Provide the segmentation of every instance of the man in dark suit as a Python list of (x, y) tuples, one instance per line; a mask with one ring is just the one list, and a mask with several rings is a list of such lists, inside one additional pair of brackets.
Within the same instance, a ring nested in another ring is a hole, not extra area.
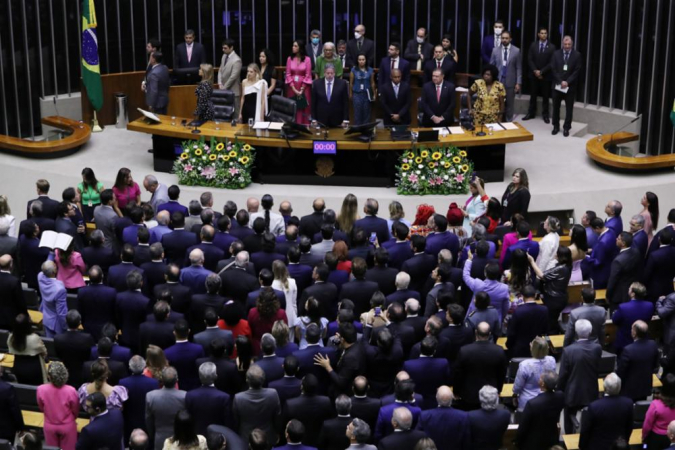
[(105, 237), (103, 231), (99, 230), (94, 230), (90, 236), (90, 246), (84, 248), (82, 252), (82, 258), (89, 269), (96, 264), (103, 270), (104, 274), (108, 273), (109, 268), (119, 262), (118, 255), (114, 252), (112, 248), (106, 247), (105, 242)]
[(283, 408), (287, 399), (298, 397), (301, 393), (301, 380), (297, 378), (299, 367), (298, 357), (292, 355), (288, 355), (283, 360), (283, 377), (274, 381), (269, 382), (268, 387), (276, 390)]
[(168, 266), (164, 263), (163, 258), (164, 254), (162, 244), (157, 241), (149, 246), (149, 253), (150, 261), (142, 264), (140, 267), (143, 271), (146, 283), (146, 290), (152, 299), (156, 298), (154, 292), (156, 286), (164, 284), (166, 271)]
[(648, 251), (648, 244), (649, 238), (646, 233), (644, 229), (645, 217), (639, 214), (634, 216), (630, 219), (629, 224), (630, 232), (633, 236), (633, 242), (632, 246), (637, 249), (642, 258), (646, 258)]
[[(616, 246), (618, 249), (618, 254), (613, 260), (610, 267), (610, 273), (607, 286), (607, 299), (610, 304), (610, 309), (614, 310), (620, 305), (629, 300), (629, 288), (632, 283), (636, 282), (642, 278), (643, 261), (643, 257), (636, 248), (632, 247), (633, 237), (629, 232), (623, 232), (616, 238)], [(646, 298), (646, 293), (640, 298)]]
[(229, 355), (232, 351), (232, 347), (228, 347), (225, 341), (219, 337), (210, 342), (209, 347), (209, 352), (210, 356), (196, 359), (196, 366), (199, 367), (206, 362), (211, 362), (215, 364), (218, 376), (215, 382), (215, 386), (221, 391), (228, 393), (232, 397), (241, 389), (241, 377), (236, 365), (235, 360), (230, 359)]
[(324, 71), (324, 78), (319, 78), (312, 83), (312, 95), (311, 114), (313, 124), (322, 124), (328, 128), (344, 125), (349, 121), (349, 101), (347, 81), (335, 78), (335, 69), (331, 64), (327, 64)]
[(421, 102), (422, 109), (424, 113), (424, 121), (422, 125), (425, 127), (446, 127), (451, 125), (454, 121), (455, 99), (455, 85), (450, 81), (444, 81), (444, 77), (442, 69), (434, 69), (432, 73), (432, 80), (424, 84), (422, 92)]
[(215, 274), (209, 274), (205, 281), (206, 293), (200, 294), (193, 294), (188, 313), (190, 328), (193, 335), (198, 334), (206, 330), (205, 315), (207, 310), (211, 308), (215, 311), (220, 311), (225, 303), (226, 298), (219, 294), (222, 282), (219, 276)]
[(321, 40), (322, 35), (320, 30), (314, 29), (311, 33), (305, 48), (306, 55), (310, 58), (312, 71), (314, 70), (316, 63), (316, 59), (323, 54), (323, 44)]
[(577, 86), (583, 64), (583, 60), (581, 54), (577, 51), (573, 49), (573, 40), (569, 35), (563, 38), (562, 48), (554, 52), (552, 60), (553, 96), (553, 127), (552, 134), (555, 135), (559, 133), (560, 111), (560, 107), (563, 99), (565, 101), (566, 113), (565, 120), (563, 126), (563, 135), (567, 137), (572, 124), (574, 104)]
[[(667, 218), (667, 224), (659, 231), (655, 234), (649, 246), (648, 253), (649, 254), (654, 251), (660, 247), (660, 238), (661, 234), (667, 230), (671, 233), (671, 236), (675, 236), (675, 207), (668, 212)], [(671, 246), (675, 246), (675, 239), (671, 239), (670, 244)]]
[(314, 356), (315, 363), (323, 368), (330, 376), (332, 384), (329, 390), (336, 394), (343, 393), (348, 393), (354, 378), (365, 373), (366, 364), (364, 351), (360, 342), (357, 342), (357, 333), (353, 323), (340, 323), (337, 339), (340, 350), (339, 353), (339, 358), (333, 370), (333, 364), (328, 356), (318, 354)]
[(174, 65), (174, 69), (187, 68), (199, 68), (200, 65), (206, 63), (206, 53), (201, 43), (195, 42), (195, 32), (191, 29), (187, 29), (184, 35), (185, 42), (177, 45), (176, 49)]
[(597, 217), (591, 221), (591, 226), (595, 234), (598, 235), (598, 240), (594, 246), (591, 255), (587, 260), (590, 268), (590, 276), (593, 281), (593, 285), (595, 289), (606, 289), (608, 284), (612, 262), (618, 251), (616, 244), (617, 235), (612, 228), (606, 225), (601, 218)]
[[(392, 226), (394, 237), (396, 239), (395, 243), (388, 246), (388, 251), (389, 255), (388, 266), (400, 270), (404, 262), (411, 258), (413, 255), (412, 249), (408, 240), (409, 228), (401, 222), (395, 222)], [(455, 240), (457, 239), (455, 235)]]
[(486, 36), (483, 39), (481, 47), (481, 54), (482, 58), (483, 66), (490, 63), (491, 56), (494, 48), (498, 47), (500, 45), (500, 41), (501, 35), (504, 29), (504, 23), (501, 19), (497, 19), (494, 23), (493, 28), (494, 33)]
[(306, 236), (311, 239), (317, 232), (319, 232), (323, 223), (323, 214), (325, 207), (325, 202), (323, 198), (316, 198), (313, 202), (312, 206), (313, 210), (311, 214), (304, 216), (300, 219), (299, 232), (301, 235)]
[(536, 260), (539, 253), (539, 244), (535, 241), (529, 239), (529, 235), (531, 231), (530, 225), (522, 219), (517, 225), (517, 233), (518, 241), (507, 249), (502, 265), (503, 270), (510, 269), (512, 256), (517, 249), (521, 249), (528, 253), (532, 258)]
[[(419, 306), (420, 294), (416, 291), (409, 288), (411, 282), (411, 278), (409, 274), (403, 270), (396, 274), (395, 281), (396, 290), (387, 296), (385, 302), (385, 307), (392, 303), (396, 302), (407, 305), (407, 300), (412, 299), (417, 300)], [(368, 280), (368, 271), (366, 277)]]
[(634, 342), (626, 346), (623, 350), (617, 364), (617, 375), (622, 379), (621, 390), (621, 395), (629, 398), (635, 401), (645, 400), (652, 392), (652, 384), (653, 374), (658, 373), (660, 360), (658, 346), (655, 341), (649, 339), (648, 326), (646, 322), (639, 320), (634, 322), (631, 328), (631, 334)]
[(210, 450), (223, 450), (227, 447), (227, 450), (249, 450), (248, 439), (246, 441), (242, 440), (236, 432), (227, 427), (216, 425), (210, 425), (207, 429), (207, 435), (205, 436), (207, 440), (207, 448)]
[(375, 54), (374, 43), (373, 41), (365, 37), (366, 29), (363, 24), (357, 24), (354, 29), (354, 39), (350, 39), (347, 44), (346, 66), (351, 67), (355, 67), (357, 64), (357, 56), (360, 54), (364, 54), (367, 59), (367, 65), (370, 67), (374, 67), (374, 58)]
[(302, 298), (303, 293), (306, 288), (311, 285), (312, 279), (313, 267), (304, 264), (300, 264), (300, 252), (299, 247), (292, 247), (287, 251), (288, 264), (287, 268), (290, 276), (295, 279), (298, 291), (298, 298)]
[(66, 316), (67, 331), (54, 337), (54, 345), (56, 354), (66, 367), (69, 372), (68, 384), (76, 388), (82, 384), (81, 369), (84, 362), (89, 360), (91, 348), (94, 344), (94, 340), (90, 334), (78, 330), (81, 324), (81, 317), (79, 312), (75, 309), (71, 309)]
[(168, 292), (171, 298), (170, 303), (171, 309), (184, 315), (188, 313), (190, 309), (192, 293), (189, 287), (181, 285), (179, 282), (180, 276), (180, 268), (174, 264), (169, 264), (166, 269), (165, 274), (165, 283), (156, 285), (153, 290), (153, 297), (156, 299), (163, 297), (165, 292)]
[(169, 316), (171, 312), (170, 307), (165, 301), (157, 301), (153, 307), (153, 315), (155, 320), (151, 322), (147, 321), (140, 325), (138, 350), (141, 355), (144, 356), (149, 345), (156, 345), (164, 350), (175, 344), (175, 337), (173, 332), (174, 324), (168, 320)]
[(172, 346), (165, 350), (165, 355), (170, 365), (175, 368), (179, 375), (181, 390), (189, 391), (198, 387), (199, 382), (195, 360), (204, 356), (204, 351), (201, 345), (188, 342), (188, 338), (190, 331), (188, 322), (184, 320), (179, 320), (174, 325), (174, 332), (176, 343)]
[(632, 342), (631, 331), (634, 323), (639, 320), (649, 323), (654, 313), (654, 305), (651, 301), (645, 300), (647, 292), (645, 287), (641, 283), (635, 282), (629, 286), (628, 291), (630, 300), (625, 303), (618, 305), (612, 316), (612, 322), (617, 326), (616, 338), (614, 344), (619, 355), (625, 346)]
[(391, 82), (380, 84), (379, 91), (380, 105), (383, 111), (383, 121), (385, 126), (408, 125), (411, 123), (410, 109), (411, 101), (411, 94), (409, 82), (402, 81), (402, 72), (398, 69), (393, 69), (390, 74)]
[(214, 244), (215, 229), (210, 225), (204, 225), (201, 229), (199, 235), (200, 235), (201, 243), (195, 245), (188, 248), (185, 256), (186, 260), (185, 265), (187, 265), (187, 261), (192, 250), (199, 249), (204, 253), (204, 267), (211, 271), (215, 271), (219, 261), (225, 258), (225, 252)]
[[(204, 348), (205, 354), (210, 355), (210, 344), (215, 339), (223, 339), (229, 349), (234, 347), (234, 341), (232, 332), (229, 330), (220, 329), (217, 325), (218, 315), (215, 308), (211, 307), (207, 307), (203, 313), (204, 323), (206, 327), (204, 330), (198, 333), (194, 333), (193, 339), (195, 343), (200, 344)], [(220, 309), (222, 309), (222, 305), (220, 305)]]
[(222, 215), (216, 222), (218, 230), (213, 239), (213, 245), (218, 248), (224, 252), (223, 258), (230, 256), (228, 255), (230, 247), (233, 242), (234, 242), (238, 239), (229, 232), (231, 228), (232, 222), (230, 218), (226, 215)]
[(507, 330), (507, 351), (510, 358), (521, 357), (527, 358), (531, 355), (530, 350), (530, 344), (535, 337), (547, 335), (548, 329), (548, 310), (546, 306), (537, 304), (535, 300), (536, 291), (533, 286), (527, 285), (522, 290), (524, 304), (517, 308), (512, 317)]
[(59, 202), (48, 197), (48, 195), (50, 188), (50, 183), (45, 179), (40, 179), (36, 181), (37, 198), (27, 201), (26, 217), (31, 217), (31, 204), (38, 199), (41, 203), (42, 209), (42, 217), (48, 218), (52, 220), (55, 220), (58, 214), (58, 206)]
[(129, 396), (125, 403), (123, 410), (125, 434), (125, 441), (128, 441), (133, 430), (138, 428), (142, 429), (146, 427), (145, 420), (145, 413), (146, 397), (149, 392), (159, 389), (159, 382), (155, 378), (143, 376), (143, 371), (146, 366), (145, 360), (137, 354), (129, 360), (129, 368), (131, 375), (119, 381), (119, 385), (124, 386), (127, 390)]
[(85, 410), (91, 417), (90, 423), (83, 428), (79, 435), (76, 450), (101, 449), (105, 448), (112, 449), (124, 448), (124, 420), (121, 412), (118, 408), (107, 409), (105, 396), (99, 392), (95, 392), (87, 396), (85, 403)]
[(91, 371), (93, 364), (97, 361), (105, 361), (108, 368), (108, 382), (113, 386), (118, 384), (120, 379), (127, 377), (128, 375), (127, 367), (128, 361), (123, 362), (111, 359), (113, 347), (113, 341), (107, 337), (102, 337), (98, 342), (96, 347), (97, 351), (97, 358), (93, 361), (85, 361), (81, 366), (82, 382), (90, 382), (94, 381)]
[(122, 250), (121, 257), (121, 263), (110, 267), (108, 271), (107, 280), (108, 286), (113, 287), (118, 292), (122, 292), (127, 289), (126, 278), (129, 273), (135, 271), (143, 274), (142, 270), (134, 265), (133, 262), (135, 255), (135, 251), (134, 247), (128, 244), (125, 244)]
[[(390, 253), (385, 247), (378, 247), (374, 253), (375, 266), (366, 271), (365, 278), (368, 281), (372, 281), (377, 283), (381, 292), (385, 295), (393, 295), (397, 288), (396, 281), (399, 273), (397, 269), (393, 267), (388, 267), (390, 260)], [(410, 252), (411, 252), (408, 242), (406, 240), (405, 244)], [(400, 303), (402, 303), (409, 297), (405, 297)]]
[(39, 290), (37, 277), (41, 270), (42, 263), (47, 260), (50, 252), (49, 248), (43, 247), (39, 247), (40, 239), (39, 237), (40, 231), (39, 227), (32, 219), (22, 222), (21, 235), (19, 247), (20, 259), (20, 269), (29, 288)]
[(159, 114), (167, 114), (169, 99), (169, 90), (171, 83), (168, 67), (163, 62), (163, 55), (159, 50), (151, 54), (150, 61), (151, 69), (147, 76), (147, 81), (145, 87), (145, 100), (149, 111)]
[(318, 448), (329, 450), (344, 450), (350, 446), (350, 441), (345, 432), (347, 428), (352, 421), (351, 413), (352, 401), (347, 395), (341, 395), (335, 399), (335, 408), (337, 417), (324, 421), (319, 434), (318, 443)]
[(58, 213), (55, 222), (55, 232), (67, 234), (73, 238), (74, 249), (79, 252), (82, 252), (84, 245), (83, 237), (85, 232), (84, 224), (78, 225), (72, 222), (71, 218), (75, 216), (76, 209), (74, 205), (66, 201), (62, 201), (57, 208)]
[(271, 271), (275, 261), (280, 261), (286, 264), (286, 255), (275, 251), (276, 243), (275, 237), (272, 233), (266, 232), (263, 233), (262, 246), (261, 250), (250, 255), (251, 262), (253, 262), (256, 272), (260, 273), (261, 270), (266, 269)]
[(368, 198), (365, 203), (363, 211), (365, 215), (365, 217), (356, 221), (354, 224), (354, 229), (359, 228), (365, 231), (366, 235), (371, 235), (375, 232), (378, 242), (381, 244), (389, 240), (389, 229), (386, 220), (378, 217), (377, 216), (379, 208), (379, 203), (374, 198)]
[[(110, 354), (110, 359), (116, 361), (123, 363), (126, 367), (133, 354), (131, 350), (127, 347), (122, 346), (117, 343), (117, 338), (119, 334), (118, 328), (112, 323), (105, 323), (101, 329), (101, 338), (106, 337), (112, 342), (112, 350)], [(93, 360), (99, 357), (97, 345), (91, 348), (90, 360)]]
[[(429, 317), (435, 314), (439, 313), (442, 320), (444, 317), (445, 309), (450, 302), (454, 301), (456, 289), (456, 285), (451, 281), (452, 277), (452, 267), (448, 264), (441, 264), (431, 272), (431, 277), (433, 281), (433, 286), (427, 295), (424, 302), (424, 316)], [(446, 298), (441, 301), (441, 296), (445, 293)]]
[(33, 200), (30, 204), (30, 214), (28, 215), (28, 219), (20, 222), (19, 229), (20, 234), (28, 220), (32, 220), (35, 224), (39, 226), (40, 230), (37, 237), (41, 237), (41, 233), (46, 230), (55, 230), (55, 219), (50, 218), (44, 216), (43, 211), (43, 204), (42, 200)]
[(274, 381), (280, 379), (284, 376), (284, 371), (283, 367), (284, 359), (280, 357), (276, 356), (276, 339), (269, 333), (267, 333), (262, 336), (260, 345), (261, 349), (261, 354), (255, 363), (262, 368), (265, 373), (265, 378), (267, 382)]
[[(14, 387), (9, 383), (0, 378), (0, 439), (4, 439), (10, 442), (14, 442), (16, 433), (24, 430), (25, 426), (19, 402)], [(0, 377), (4, 371), (0, 366)]]
[(200, 387), (187, 393), (185, 399), (185, 406), (192, 416), (194, 420), (195, 426), (194, 430), (197, 434), (206, 435), (207, 427), (212, 424), (226, 426), (232, 426), (230, 415), (230, 395), (217, 389), (214, 384), (218, 377), (216, 365), (211, 362), (204, 362), (199, 367), (199, 378), (201, 383)]
[(349, 299), (353, 301), (355, 306), (354, 313), (357, 317), (370, 309), (370, 300), (373, 294), (379, 291), (379, 285), (375, 282), (366, 280), (365, 276), (367, 268), (366, 262), (361, 258), (355, 258), (352, 262), (352, 270), (353, 280), (343, 285), (340, 294), (339, 299)]
[(433, 50), (433, 58), (425, 62), (424, 67), (424, 82), (425, 84), (433, 81), (433, 71), (438, 70), (442, 71), (443, 78), (454, 86), (454, 82), (456, 70), (456, 64), (452, 56), (446, 54), (441, 45), (436, 45)]
[(245, 302), (249, 293), (259, 289), (260, 285), (259, 281), (257, 277), (247, 272), (246, 268), (249, 262), (249, 255), (247, 251), (242, 251), (236, 254), (234, 263), (226, 269), (220, 271), (219, 275), (221, 279), (221, 295), (237, 300), (243, 303)]
[(630, 398), (620, 395), (622, 384), (622, 380), (614, 373), (610, 373), (604, 380), (604, 388), (605, 396), (592, 402), (583, 414), (580, 433), (579, 448), (585, 450), (610, 448), (619, 437), (628, 442), (633, 428), (633, 403)]
[(575, 322), (575, 330), (579, 341), (564, 348), (560, 362), (560, 373), (557, 388), (565, 393), (564, 397), (565, 411), (565, 434), (574, 433), (573, 418), (579, 410), (588, 405), (598, 397), (598, 386), (597, 382), (599, 365), (602, 353), (602, 349), (599, 344), (588, 340), (592, 327), (588, 320), (582, 319)]
[(542, 101), (542, 116), (545, 123), (549, 123), (549, 103), (551, 84), (551, 80), (552, 58), (555, 51), (555, 46), (548, 39), (548, 29), (545, 27), (540, 27), (538, 33), (538, 40), (532, 43), (528, 51), (528, 56), (529, 76), (531, 83), (530, 100), (528, 112), (523, 118), (523, 120), (528, 120), (536, 117), (537, 103), (537, 98), (541, 93)]
[(0, 291), (3, 295), (0, 298), (0, 328), (6, 330), (12, 330), (14, 326), (14, 320), (19, 313), (28, 314), (27, 309), (20, 280), (12, 274), (13, 266), (13, 258), (9, 255), (0, 255)]
[(407, 407), (397, 407), (393, 412), (391, 420), (391, 424), (394, 428), (394, 432), (380, 440), (378, 446), (378, 450), (408, 450), (414, 448), (418, 441), (423, 438), (427, 437), (426, 433), (422, 431), (413, 429), (413, 415)]
[(207, 292), (206, 281), (208, 277), (215, 274), (204, 267), (204, 254), (200, 249), (196, 248), (189, 253), (189, 257), (190, 265), (183, 268), (181, 271), (179, 281), (184, 285), (189, 287), (194, 294), (202, 294)]
[[(330, 270), (327, 265), (322, 263), (313, 270), (312, 277), (315, 283), (305, 289), (297, 304), (299, 314), (304, 314), (305, 304), (309, 297), (313, 297), (318, 300), (321, 309), (324, 314), (331, 314), (331, 320), (337, 310), (338, 294), (337, 285), (327, 281), (330, 274)], [(351, 283), (346, 283), (343, 287), (348, 285)]]
[(427, 41), (427, 30), (424, 28), (419, 28), (416, 33), (416, 38), (408, 40), (404, 54), (405, 59), (411, 64), (411, 69), (419, 71), (423, 70), (424, 64), (433, 57), (434, 46)]
[(121, 341), (124, 345), (136, 350), (139, 343), (139, 337), (138, 332), (141, 324), (150, 310), (150, 303), (148, 298), (141, 293), (142, 283), (142, 275), (137, 269), (129, 273), (126, 278), (127, 282), (128, 290), (123, 292), (118, 292), (116, 299), (115, 306), (117, 322), (120, 326), (122, 332)]
[[(565, 403), (565, 393), (555, 389), (558, 382), (558, 375), (553, 371), (546, 371), (539, 377), (539, 386), (542, 392), (536, 397), (528, 401), (521, 417), (515, 442), (520, 450), (541, 450), (558, 444), (560, 435), (559, 424), (560, 415)], [(593, 379), (593, 383), (597, 386), (597, 381)]]
[(426, 254), (426, 238), (419, 235), (413, 235), (411, 238), (411, 244), (413, 251), (413, 256), (401, 265), (401, 271), (408, 273), (410, 276), (410, 284), (409, 288), (417, 292), (421, 292), (427, 279), (436, 266), (436, 258), (432, 255)]
[(507, 430), (511, 419), (509, 410), (499, 408), (499, 393), (496, 388), (486, 385), (479, 392), (479, 397), (481, 401), (481, 409), (468, 412), (468, 417), (470, 428), (469, 432), (471, 439), (470, 448), (484, 450), (501, 448), (504, 434)]
[[(645, 265), (644, 276), (644, 283), (648, 292), (648, 297), (652, 302), (663, 296), (667, 296), (673, 293), (673, 285), (672, 281), (675, 276), (675, 247), (671, 246), (673, 233), (669, 227), (662, 229), (658, 234), (659, 247), (650, 252)], [(658, 239), (655, 235), (654, 240)]]
[(369, 426), (371, 430), (374, 430), (380, 407), (380, 403), (379, 399), (374, 398), (367, 396), (368, 392), (368, 380), (363, 376), (359, 376), (354, 379), (352, 390), (353, 395), (351, 398), (352, 405), (351, 412), (351, 416), (365, 421)]
[(421, 413), (416, 429), (427, 433), (432, 440), (436, 443), (437, 448), (469, 449), (471, 440), (468, 413), (452, 408), (452, 402), (454, 398), (451, 388), (447, 386), (440, 386), (437, 391), (435, 397), (438, 407), (426, 410)]
[(298, 375), (302, 377), (308, 374), (313, 374), (320, 382), (319, 387), (319, 391), (322, 395), (326, 393), (330, 384), (330, 377), (328, 373), (315, 363), (314, 359), (315, 355), (320, 354), (329, 359), (333, 366), (337, 360), (335, 347), (331, 346), (326, 346), (322, 347), (319, 343), (321, 339), (321, 331), (317, 325), (312, 323), (308, 325), (305, 331), (305, 335), (308, 345), (304, 349), (293, 351), (293, 356), (297, 358), (298, 368)]
[(259, 428), (265, 432), (269, 448), (276, 443), (278, 438), (276, 430), (279, 416), (281, 411), (278, 395), (274, 389), (263, 388), (265, 381), (265, 374), (259, 366), (252, 364), (246, 374), (246, 379), (249, 389), (236, 394), (233, 401), (233, 415), (235, 422), (239, 424), (239, 436), (248, 443), (249, 435), (254, 429)]
[(388, 51), (388, 56), (383, 58), (379, 67), (378, 80), (378, 89), (386, 84), (390, 84), (392, 80), (391, 77), (392, 72), (397, 69), (401, 71), (402, 80), (408, 84), (410, 81), (410, 65), (408, 61), (402, 58), (400, 54), (401, 52), (400, 43), (396, 42), (392, 42), (389, 46)]
[(488, 323), (480, 322), (475, 330), (476, 342), (463, 346), (459, 351), (457, 360), (453, 366), (454, 378), (454, 389), (462, 399), (466, 410), (478, 409), (480, 405), (478, 394), (479, 390), (485, 385), (490, 385), (501, 391), (506, 373), (507, 360), (503, 349), (490, 341), (491, 332)]
[(318, 380), (314, 375), (308, 374), (303, 378), (301, 386), (301, 396), (287, 400), (283, 416), (285, 421), (295, 419), (300, 421), (308, 427), (303, 442), (306, 445), (317, 447), (319, 436), (322, 424), (334, 415), (330, 399), (326, 396), (318, 395)]
[(140, 266), (147, 262), (151, 262), (150, 249), (150, 234), (149, 230), (145, 227), (137, 228), (137, 239), (138, 241), (135, 247), (134, 261), (134, 265), (140, 268)]
[[(408, 326), (414, 330), (415, 342), (420, 342), (426, 335), (426, 331), (425, 331), (427, 319), (426, 317), (420, 314), (421, 309), (419, 301), (414, 298), (410, 298), (404, 302), (406, 317), (402, 324)], [(436, 354), (441, 354), (437, 352)]]
[(453, 233), (448, 230), (448, 221), (446, 217), (439, 214), (434, 214), (434, 232), (428, 235), (426, 239), (425, 253), (438, 257), (439, 252), (444, 249), (450, 250), (452, 257), (451, 263), (458, 260), (459, 246), (459, 238)]
[(162, 244), (164, 249), (167, 262), (176, 264), (182, 267), (185, 262), (185, 256), (187, 249), (194, 245), (198, 245), (198, 239), (196, 235), (184, 228), (185, 222), (184, 216), (179, 211), (172, 214), (172, 222), (174, 231), (166, 234), (162, 236)]
[(435, 407), (437, 398), (437, 389), (445, 384), (450, 383), (450, 372), (448, 362), (444, 355), (437, 354), (438, 340), (432, 336), (427, 336), (421, 341), (420, 352), (421, 354), (419, 359), (405, 361), (403, 365), (403, 370), (407, 372), (413, 380), (415, 380), (418, 387), (417, 392), (423, 396), (424, 402), (420, 407), (427, 409)]
[[(129, 217), (133, 223), (123, 228), (122, 237), (123, 243), (129, 244), (135, 247), (138, 243), (138, 233), (137, 233), (140, 228), (147, 228), (143, 222), (144, 215), (142, 207), (136, 206), (130, 210)], [(149, 235), (148, 238), (149, 241)]]

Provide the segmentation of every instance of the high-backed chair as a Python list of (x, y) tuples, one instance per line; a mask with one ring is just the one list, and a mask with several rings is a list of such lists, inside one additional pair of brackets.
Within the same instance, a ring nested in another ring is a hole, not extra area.
[(214, 89), (211, 97), (214, 107), (214, 120), (231, 121), (234, 115), (234, 105), (235, 99), (234, 94), (231, 90), (219, 89)]
[(277, 95), (272, 95), (269, 99), (269, 111), (266, 120), (274, 122), (291, 122), (295, 120), (297, 108), (296, 100)]

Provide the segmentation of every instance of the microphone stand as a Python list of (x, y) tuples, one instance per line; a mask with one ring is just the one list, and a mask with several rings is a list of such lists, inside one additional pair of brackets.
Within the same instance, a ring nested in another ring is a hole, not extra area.
[(480, 136), (481, 137), (486, 136), (486, 133), (482, 130), (484, 130), (484, 119), (481, 119), (480, 123), (481, 127), (479, 132), (476, 133), (476, 136)]
[(612, 133), (608, 142), (605, 147), (606, 150), (611, 152), (612, 153), (616, 152), (617, 146), (614, 142), (613, 138), (615, 134), (621, 131), (641, 118), (641, 114), (617, 130)]

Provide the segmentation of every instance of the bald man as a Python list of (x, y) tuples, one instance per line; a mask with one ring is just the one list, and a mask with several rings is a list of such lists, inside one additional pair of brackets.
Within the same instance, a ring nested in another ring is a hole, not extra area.
[[(9, 255), (2, 255), (0, 258), (0, 291), (2, 294), (0, 297), (0, 328), (7, 330), (12, 329), (15, 317), (21, 313), (27, 314), (27, 309), (20, 280), (12, 274), (13, 264), (13, 258)], [(40, 276), (38, 273), (38, 280)]]
[(204, 267), (205, 260), (203, 251), (197, 247), (189, 252), (189, 258), (190, 266), (183, 268), (180, 274), (180, 282), (182, 285), (190, 287), (193, 294), (202, 294), (206, 293), (206, 289), (205, 282), (208, 275), (214, 273)]
[(302, 217), (300, 221), (300, 234), (307, 237), (311, 240), (315, 234), (319, 232), (323, 223), (323, 214), (325, 207), (325, 202), (323, 198), (316, 198), (313, 202), (313, 212), (310, 214)]
[(450, 387), (444, 385), (439, 387), (436, 394), (437, 408), (430, 409), (422, 412), (417, 425), (417, 430), (424, 431), (436, 444), (437, 448), (466, 449), (470, 449), (470, 429), (468, 415), (466, 412), (452, 408), (452, 403), (454, 399), (453, 393)]
[(428, 436), (422, 431), (412, 429), (413, 418), (411, 413), (406, 407), (399, 407), (394, 410), (391, 422), (395, 432), (380, 440), (378, 447), (379, 450), (386, 450), (413, 449), (419, 440)]
[(258, 199), (252, 197), (248, 199), (247, 200), (247, 210), (249, 214), (253, 214), (258, 212), (260, 203)]

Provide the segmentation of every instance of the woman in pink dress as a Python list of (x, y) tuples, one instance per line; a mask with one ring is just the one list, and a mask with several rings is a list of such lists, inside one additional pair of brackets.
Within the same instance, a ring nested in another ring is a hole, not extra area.
[[(305, 43), (301, 40), (297, 40), (293, 42), (292, 55), (287, 59), (285, 79), (286, 87), (286, 97), (301, 101), (300, 105), (307, 104), (303, 109), (298, 108), (296, 114), (296, 122), (301, 124), (308, 125), (311, 108), (311, 93), (312, 75), (311, 60), (305, 53)], [(304, 96), (305, 101), (301, 100)]]
[(115, 183), (112, 189), (114, 194), (115, 199), (113, 205), (115, 210), (120, 217), (122, 216), (122, 212), (128, 203), (133, 202), (140, 207), (141, 199), (141, 192), (138, 184), (132, 178), (130, 169), (126, 168), (121, 168), (118, 172)]
[(77, 441), (77, 430), (76, 421), (80, 406), (77, 391), (67, 384), (69, 374), (63, 363), (54, 361), (49, 364), (48, 375), (50, 383), (39, 386), (36, 395), (39, 408), (44, 414), (44, 432), (46, 444), (50, 446), (58, 447), (64, 450), (75, 450)]
[(70, 292), (75, 292), (80, 288), (86, 285), (83, 277), (86, 273), (86, 266), (80, 253), (74, 250), (74, 243), (72, 242), (64, 252), (59, 249), (55, 249), (54, 261), (58, 269), (57, 275), (57, 279), (63, 282), (66, 289)]

